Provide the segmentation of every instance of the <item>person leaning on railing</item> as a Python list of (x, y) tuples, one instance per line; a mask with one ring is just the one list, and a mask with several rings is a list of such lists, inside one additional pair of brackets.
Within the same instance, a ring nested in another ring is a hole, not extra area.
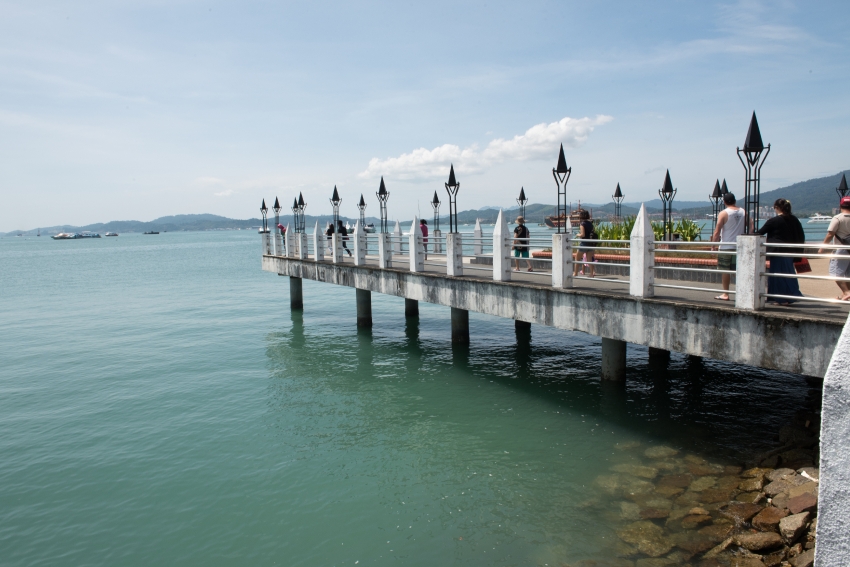
[[(805, 237), (801, 222), (791, 213), (791, 203), (786, 199), (780, 198), (775, 201), (774, 206), (776, 216), (767, 220), (755, 233), (761, 235), (767, 235), (767, 243), (805, 244)], [(768, 294), (803, 297), (799, 287), (799, 281), (795, 278), (784, 278), (768, 277)], [(770, 256), (768, 273), (796, 274), (793, 259), (789, 257)], [(802, 253), (802, 249), (768, 247), (767, 253)], [(794, 300), (782, 299), (770, 301), (782, 305), (789, 305)]]
[[(850, 245), (850, 196), (841, 197), (839, 205), (840, 213), (832, 218), (823, 244)], [(846, 249), (835, 249), (836, 257), (830, 260), (829, 275), (833, 277), (844, 278), (850, 277), (850, 252)], [(836, 298), (842, 300), (850, 300), (850, 287), (846, 281), (836, 281), (842, 293)], [(823, 254), (825, 249), (819, 249), (818, 253)]]

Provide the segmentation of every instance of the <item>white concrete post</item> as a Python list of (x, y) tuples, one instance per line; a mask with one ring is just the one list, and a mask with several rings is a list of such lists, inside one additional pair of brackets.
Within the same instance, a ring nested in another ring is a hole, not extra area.
[(314, 260), (319, 262), (324, 260), (324, 251), (326, 244), (326, 237), (319, 228), (319, 224), (316, 220), (313, 237), (314, 255)]
[(446, 236), (447, 275), (452, 276), (463, 276), (463, 260), (462, 235), (459, 233), (448, 233)]
[(409, 236), (409, 248), (410, 272), (420, 272), (424, 271), (424, 259), (423, 236), (419, 224), (419, 219), (415, 216), (412, 223)]
[(272, 253), (271, 246), (270, 237), (270, 233), (267, 231), (261, 233), (262, 253), (265, 255), (269, 255)]
[(766, 290), (764, 273), (765, 269), (765, 247), (766, 237), (757, 235), (739, 235), (737, 239), (737, 259), (735, 297), (735, 307), (744, 310), (758, 310), (764, 307), (765, 299), (762, 295)]
[(823, 383), (820, 441), (820, 467), (816, 548), (815, 553), (815, 567), (827, 567), (850, 564), (850, 515), (847, 498), (850, 485), (850, 453), (847, 448), (850, 437), (850, 318), (848, 318), (831, 358)]
[(359, 221), (355, 225), (352, 241), (352, 244), (354, 248), (354, 261), (355, 265), (364, 265), (366, 262), (366, 243), (365, 232)]
[(654, 272), (653, 268), (654, 262), (654, 233), (644, 204), (642, 204), (630, 237), (630, 295), (638, 297), (654, 297)]
[(392, 248), (390, 238), (391, 235), (387, 233), (380, 233), (378, 236), (378, 256), (379, 268), (386, 269), (392, 267)]
[(483, 254), (483, 240), (482, 242), (483, 235), (480, 223), (480, 219), (476, 219), (476, 222), (473, 233), (474, 238), (473, 249), (473, 253), (475, 256), (479, 256)]
[(306, 259), (308, 256), (308, 244), (307, 246), (308, 239), (306, 233), (298, 233), (294, 235), (297, 239), (298, 257), (300, 259)]
[(393, 241), (392, 249), (393, 253), (400, 255), (402, 252), (402, 245), (401, 243), (402, 231), (400, 227), (399, 221), (396, 221), (394, 229), (392, 233), (394, 243)]
[(285, 251), (283, 255), (290, 257), (295, 257), (292, 234), (291, 227), (287, 225), (283, 236)]
[(493, 233), (493, 277), (494, 281), (510, 281), (511, 277), (510, 251), (510, 247), (507, 242), (508, 230), (507, 224), (503, 212), (500, 210)]
[(332, 236), (332, 259), (333, 263), (342, 263), (342, 248), (341, 244), (342, 236), (338, 232), (334, 232)]
[(573, 264), (571, 234), (570, 220), (566, 218), (566, 233), (552, 234), (552, 284), (554, 288), (563, 289), (573, 287)]
[(434, 230), (431, 235), (431, 239), (433, 243), (433, 253), (436, 254), (442, 253), (442, 244), (441, 240), (442, 232), (439, 230)]
[(273, 232), (273, 250), (275, 256), (284, 256), (283, 239), (279, 229), (276, 226)]

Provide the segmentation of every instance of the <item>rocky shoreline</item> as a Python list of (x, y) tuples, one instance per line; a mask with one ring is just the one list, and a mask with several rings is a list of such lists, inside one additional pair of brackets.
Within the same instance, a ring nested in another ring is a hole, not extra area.
[(779, 447), (742, 466), (719, 464), (669, 446), (645, 446), (637, 442), (616, 445), (616, 459), (609, 473), (598, 476), (593, 483), (601, 495), (586, 502), (584, 507), (595, 509), (616, 527), (616, 541), (609, 550), (614, 557), (567, 563), (568, 567), (812, 567), (814, 556), (818, 494), (818, 445), (819, 415), (801, 412), (779, 432)]

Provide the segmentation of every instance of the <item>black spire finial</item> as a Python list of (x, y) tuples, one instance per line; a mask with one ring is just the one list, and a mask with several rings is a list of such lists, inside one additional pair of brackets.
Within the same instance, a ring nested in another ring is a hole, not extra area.
[(614, 195), (615, 198), (619, 198), (623, 197), (623, 195), (621, 191), (620, 185), (618, 182)]
[(450, 169), (450, 174), (449, 176), (448, 185), (453, 186), (457, 185), (455, 174), (453, 168), (453, 164), (451, 164)]
[(276, 210), (280, 210), (281, 208), (279, 204), (278, 198), (276, 196), (273, 209)]
[(381, 177), (381, 179), (378, 194), (381, 195), (385, 195), (387, 192), (384, 181), (383, 177)]
[(524, 201), (527, 200), (524, 191), (524, 187), (521, 187), (521, 190), (519, 195), (519, 199), (520, 201)]
[(711, 195), (712, 198), (718, 199), (723, 196), (721, 195), (723, 194), (721, 190), (719, 179), (717, 179), (713, 191)]
[(841, 194), (846, 194), (848, 191), (848, 186), (846, 178), (846, 174), (842, 174), (842, 178), (839, 185), (838, 189), (843, 193)]
[(363, 195), (361, 193), (361, 198), (358, 204), (359, 207), (365, 207), (366, 205)]
[(341, 201), (340, 200), (340, 199), (337, 188), (335, 185), (332, 197), (332, 201), (337, 202)]
[(437, 205), (438, 205), (442, 202), (440, 202), (436, 191), (435, 190), (434, 195), (432, 200), (432, 204)]
[(729, 192), (725, 178), (723, 179), (721, 186), (721, 194), (725, 195), (725, 194)]
[(557, 165), (556, 169), (556, 173), (563, 174), (567, 173), (568, 169), (563, 148), (563, 143), (560, 146), (559, 156)]
[(673, 188), (669, 172), (669, 170), (667, 170), (664, 183), (662, 190), (662, 192), (668, 194), (673, 192)]
[(305, 204), (302, 193), (299, 193), (298, 204), (298, 206), (303, 208), (305, 205)]
[(744, 152), (756, 151), (760, 151), (764, 150), (764, 146), (760, 132), (755, 112), (755, 110), (752, 115), (751, 121), (743, 148)]

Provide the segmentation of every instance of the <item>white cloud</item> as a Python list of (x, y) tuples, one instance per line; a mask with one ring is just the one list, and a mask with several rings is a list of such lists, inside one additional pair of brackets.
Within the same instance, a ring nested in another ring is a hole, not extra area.
[(466, 173), (478, 172), (487, 166), (510, 161), (522, 161), (542, 159), (556, 160), (558, 144), (563, 143), (566, 148), (575, 148), (581, 146), (596, 127), (610, 122), (613, 118), (606, 115), (599, 115), (595, 117), (574, 118), (566, 117), (550, 124), (542, 123), (531, 127), (524, 133), (507, 140), (502, 138), (494, 139), (481, 151), (475, 144), (463, 149), (456, 145), (446, 144), (432, 149), (420, 148), (399, 156), (385, 159), (372, 158), (366, 170), (358, 175), (362, 178), (373, 178), (383, 175), (390, 175), (398, 179), (412, 180), (440, 178), (445, 177), (450, 163), (456, 165)]
[(214, 196), (221, 197), (228, 197), (234, 194), (236, 192), (232, 189), (228, 189), (223, 191), (214, 193)]

